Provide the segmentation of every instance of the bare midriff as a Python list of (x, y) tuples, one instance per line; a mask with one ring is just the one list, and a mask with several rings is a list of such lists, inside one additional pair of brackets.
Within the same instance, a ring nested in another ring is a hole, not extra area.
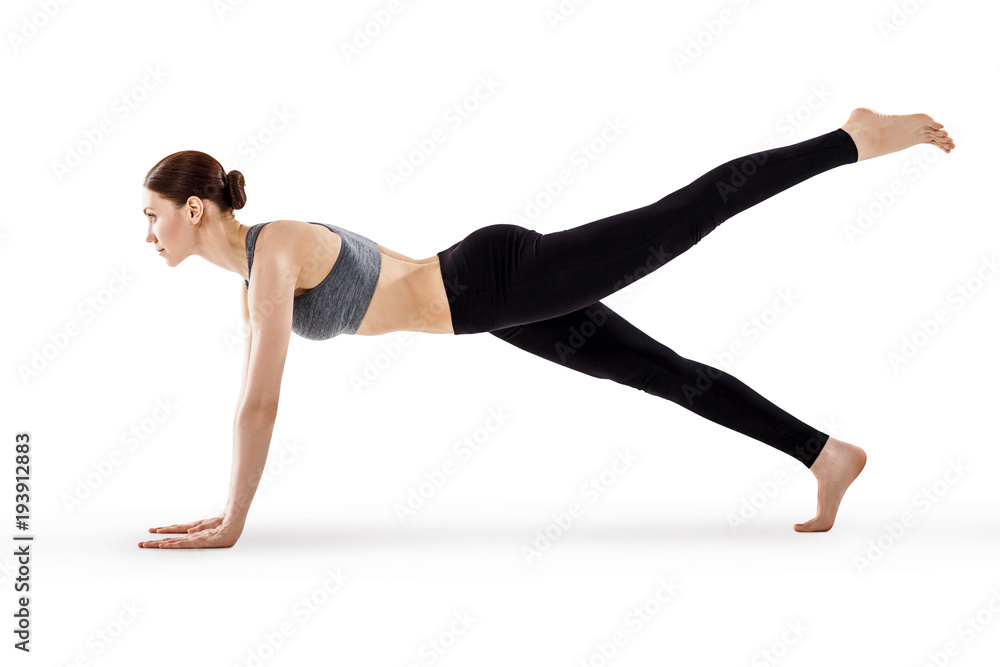
[(434, 255), (428, 258), (418, 260), (407, 258), (379, 244), (382, 262), (380, 274), (374, 295), (367, 311), (355, 335), (378, 335), (399, 331), (413, 331), (431, 333), (454, 333), (438, 256)]
[[(366, 313), (355, 335), (375, 336), (398, 331), (414, 331), (432, 333), (454, 333), (438, 256), (434, 255), (424, 259), (413, 259), (378, 244), (381, 255), (381, 268), (375, 291)], [(294, 294), (299, 297), (317, 285), (329, 274), (339, 257), (341, 238), (324, 226), (302, 223), (302, 235), (296, 234), (300, 269)]]

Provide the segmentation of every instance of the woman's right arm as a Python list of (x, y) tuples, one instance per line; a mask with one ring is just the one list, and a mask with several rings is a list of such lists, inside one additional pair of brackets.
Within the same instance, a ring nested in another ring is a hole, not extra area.
[(294, 292), (298, 266), (287, 237), (288, 230), (279, 228), (272, 247), (263, 252), (258, 239), (255, 280), (248, 291), (248, 310), (252, 333), (247, 342), (250, 352), (244, 375), (245, 385), (235, 421), (233, 463), (228, 500), (221, 515), (200, 522), (150, 529), (150, 532), (188, 532), (194, 535), (138, 543), (141, 548), (169, 548), (232, 547), (242, 533), (251, 503), (263, 473), (275, 422), (282, 376), (287, 354), (292, 326)]
[[(240, 285), (241, 293), (242, 315), (245, 335), (241, 387), (234, 414), (233, 425), (233, 466), (232, 475), (236, 474), (237, 457), (236, 455), (238, 419), (246, 388), (252, 339), (252, 328), (250, 322), (248, 299), (248, 292), (245, 285)], [(225, 518), (224, 510), (220, 515), (207, 519), (169, 526), (150, 528), (148, 532), (157, 533), (191, 533), (214, 528), (220, 526)]]

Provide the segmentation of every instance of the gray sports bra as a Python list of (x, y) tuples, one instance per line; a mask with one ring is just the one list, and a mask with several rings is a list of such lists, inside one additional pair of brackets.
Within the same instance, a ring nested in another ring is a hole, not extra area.
[[(324, 340), (343, 333), (354, 334), (362, 322), (375, 291), (381, 268), (381, 255), (377, 243), (361, 235), (328, 223), (311, 222), (310, 224), (321, 224), (340, 236), (342, 241), (340, 251), (330, 272), (321, 282), (308, 291), (293, 298), (293, 312), (292, 331), (305, 338), (315, 340)], [(249, 278), (252, 268), (253, 256), (257, 237), (265, 222), (250, 227), (245, 239)], [(249, 290), (249, 280), (244, 281)]]

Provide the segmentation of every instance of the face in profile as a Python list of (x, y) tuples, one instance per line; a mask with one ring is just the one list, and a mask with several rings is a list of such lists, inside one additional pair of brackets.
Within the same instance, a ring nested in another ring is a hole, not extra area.
[(143, 187), (143, 212), (146, 217), (148, 227), (146, 241), (152, 243), (166, 261), (169, 267), (176, 266), (189, 256), (194, 245), (194, 226), (190, 221), (190, 217), (184, 215), (185, 207), (178, 207), (155, 192)]

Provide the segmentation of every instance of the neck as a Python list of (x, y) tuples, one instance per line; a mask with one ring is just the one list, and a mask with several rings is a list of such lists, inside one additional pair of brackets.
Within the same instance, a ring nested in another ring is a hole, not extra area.
[(218, 224), (202, 225), (199, 230), (199, 235), (195, 253), (217, 266), (236, 273), (246, 280), (248, 276), (245, 241), (249, 227), (242, 224), (232, 216), (223, 218)]

